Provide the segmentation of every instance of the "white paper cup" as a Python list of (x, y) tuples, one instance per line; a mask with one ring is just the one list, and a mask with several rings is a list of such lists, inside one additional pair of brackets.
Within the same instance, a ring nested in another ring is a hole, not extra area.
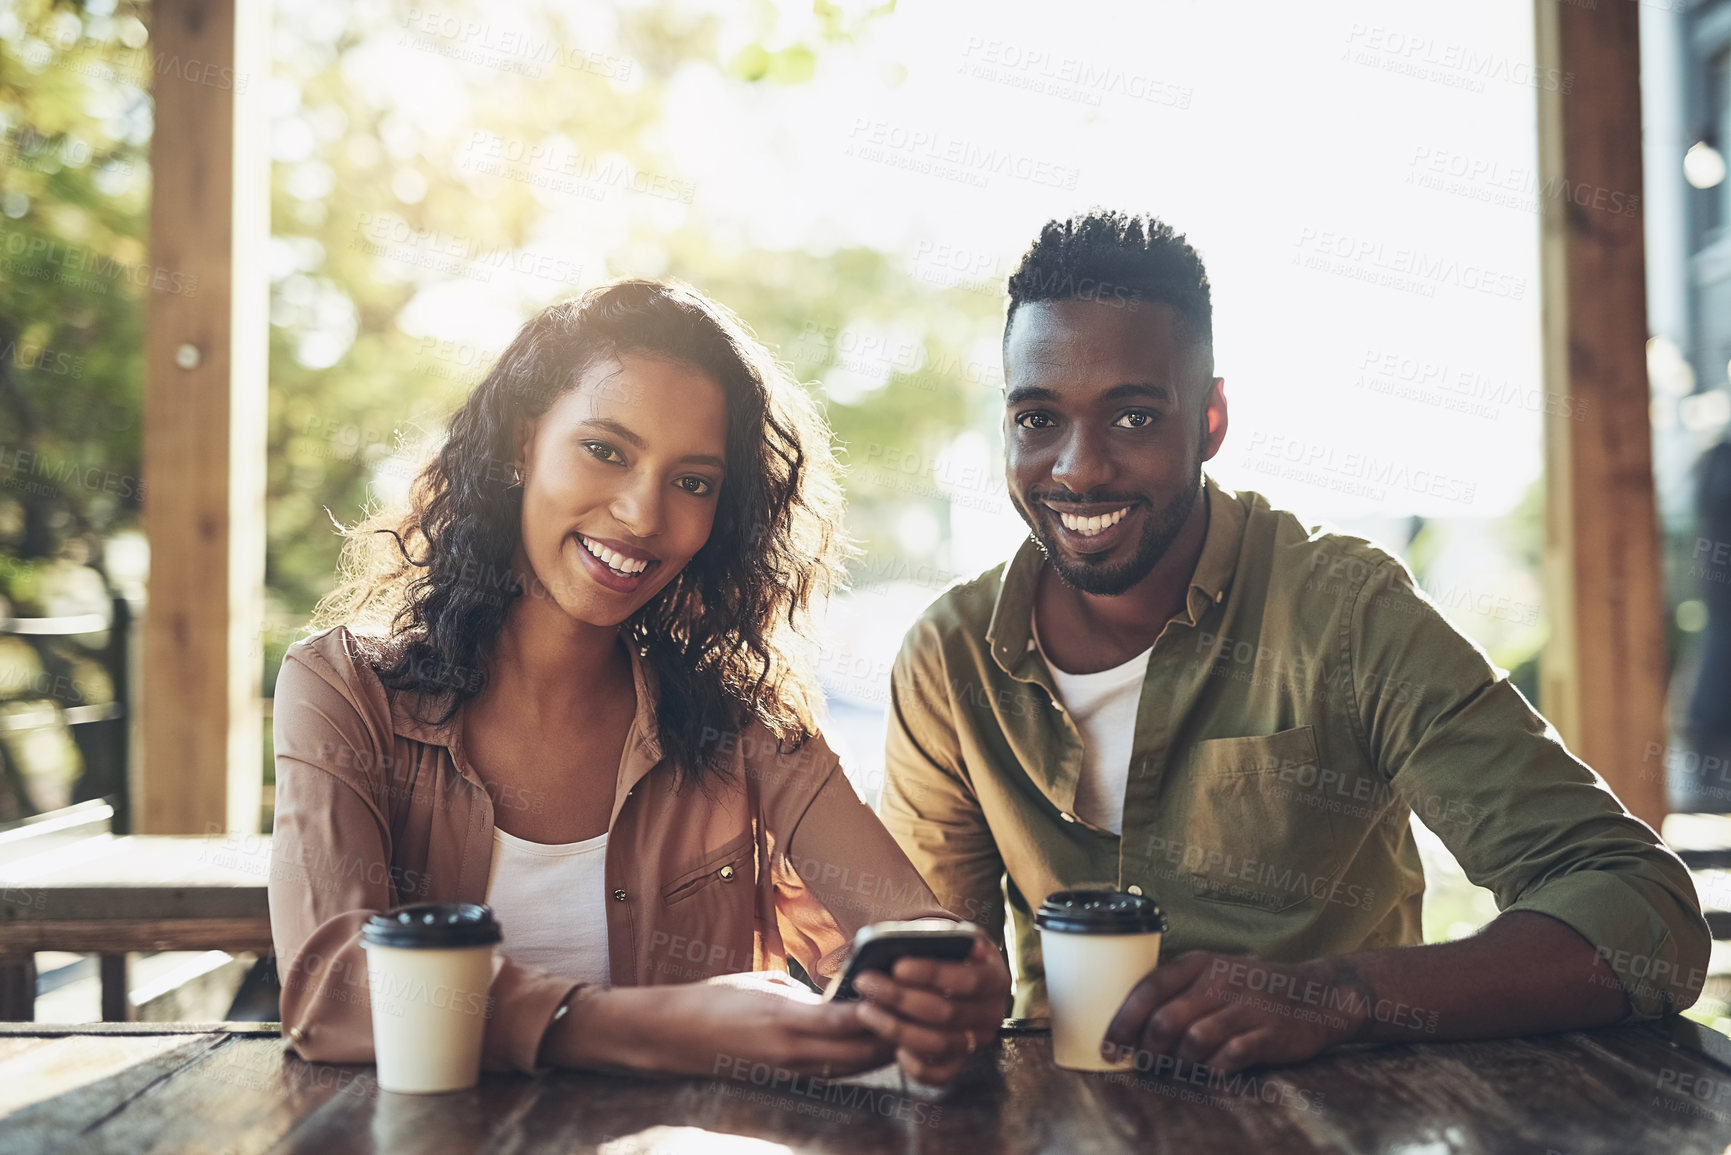
[(481, 1045), (488, 1012), (494, 948), (502, 936), (489, 908), (474, 904), (417, 904), (372, 917), (362, 931), (367, 960), (377, 1081), (382, 1091), (429, 1094), (467, 1089), (478, 1082)]
[(1119, 1060), (1103, 1059), (1100, 1049), (1108, 1027), (1133, 987), (1157, 965), (1165, 923), (1159, 907), (1149, 898), (1113, 890), (1057, 891), (1046, 899), (1037, 913), (1053, 1034), (1055, 1064), (1069, 1069), (1091, 1071), (1127, 1070), (1134, 1064), (1131, 1055)]

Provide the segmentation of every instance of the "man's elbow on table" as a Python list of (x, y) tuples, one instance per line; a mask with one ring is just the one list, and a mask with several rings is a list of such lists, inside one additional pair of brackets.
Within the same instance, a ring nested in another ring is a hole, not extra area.
[(1550, 890), (1516, 907), (1547, 914), (1570, 926), (1591, 944), (1597, 962), (1594, 973), (1620, 985), (1627, 1003), (1626, 1023), (1654, 1019), (1687, 1009), (1697, 1001), (1705, 983), (1712, 939), (1691, 884), (1678, 863), (1681, 885), (1609, 871), (1579, 872), (1566, 878), (1561, 896)]
[(1623, 988), (1629, 1006), (1628, 1022), (1652, 1020), (1683, 1011), (1694, 1005), (1703, 991), (1711, 949), (1711, 933), (1698, 909), (1683, 912), (1682, 928), (1666, 935), (1654, 950), (1641, 951), (1595, 942), (1595, 952)]

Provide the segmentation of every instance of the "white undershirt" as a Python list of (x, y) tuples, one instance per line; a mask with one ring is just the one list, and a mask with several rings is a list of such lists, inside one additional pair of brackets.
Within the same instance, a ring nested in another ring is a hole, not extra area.
[[(1061, 671), (1041, 647), (1041, 652), (1052, 675), (1058, 697), (1083, 738), (1083, 758), (1074, 809), (1076, 815), (1091, 824), (1121, 836), (1124, 801), (1138, 709), (1152, 647), (1116, 667), (1095, 673), (1073, 674)], [(1035, 645), (1039, 646), (1038, 628), (1034, 628)]]
[(610, 983), (607, 927), (605, 917), (605, 851), (608, 833), (570, 844), (542, 844), (519, 838), (494, 827), (494, 850), (485, 900), (495, 913), (504, 934), (500, 950), (515, 962), (541, 969), (563, 978), (606, 985)]

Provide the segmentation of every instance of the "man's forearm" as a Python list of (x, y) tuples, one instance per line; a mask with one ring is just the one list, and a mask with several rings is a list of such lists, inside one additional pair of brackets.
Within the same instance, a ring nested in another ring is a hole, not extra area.
[(1616, 976), (1585, 938), (1561, 921), (1532, 911), (1511, 911), (1500, 916), (1475, 935), (1454, 942), (1372, 951), (1317, 962), (1332, 983), (1364, 1016), (1354, 1041), (1462, 1039), (1551, 1032), (1605, 1025), (1621, 1020), (1628, 1012), (1626, 996)]

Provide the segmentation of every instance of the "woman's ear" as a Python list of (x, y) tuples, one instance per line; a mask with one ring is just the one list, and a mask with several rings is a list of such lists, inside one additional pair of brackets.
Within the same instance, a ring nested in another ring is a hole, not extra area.
[(513, 436), (514, 451), (510, 463), (516, 470), (519, 476), (527, 474), (534, 432), (534, 424), (519, 415), (515, 421)]

